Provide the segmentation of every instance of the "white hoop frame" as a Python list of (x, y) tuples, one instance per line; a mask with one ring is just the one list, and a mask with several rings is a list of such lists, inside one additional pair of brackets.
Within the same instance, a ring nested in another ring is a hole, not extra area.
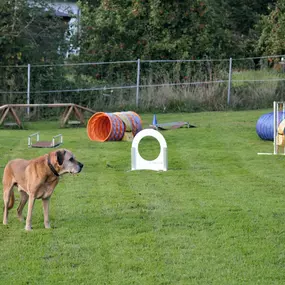
[[(132, 143), (131, 154), (131, 170), (146, 170), (163, 171), (167, 171), (168, 166), (167, 151), (167, 145), (165, 140), (161, 133), (155, 130), (151, 129), (145, 129), (141, 131), (135, 136), (135, 137)], [(160, 145), (160, 152), (157, 158), (151, 161), (146, 160), (141, 157), (138, 150), (138, 146), (142, 138), (146, 137), (149, 136), (153, 137), (158, 140), (158, 141)]]

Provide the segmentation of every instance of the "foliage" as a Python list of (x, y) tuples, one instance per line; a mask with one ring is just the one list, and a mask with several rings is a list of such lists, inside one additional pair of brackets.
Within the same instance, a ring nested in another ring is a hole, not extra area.
[(262, 53), (266, 55), (271, 55), (273, 54), (280, 55), (285, 53), (284, 40), (285, 42), (285, 4), (283, 0), (278, 0), (275, 6), (270, 9), (270, 14), (267, 16), (263, 16), (260, 25), (262, 32), (258, 43), (257, 50)]
[(253, 29), (261, 14), (266, 13), (265, 8), (259, 8), (273, 1), (262, 0), (262, 5), (258, 6), (259, 1), (234, 1), (230, 0), (182, 1), (177, 2), (156, 0), (142, 1), (137, 0), (133, 1), (105, 0), (103, 1), (95, 1), (94, 5), (81, 2), (82, 15), (81, 22), (81, 39), (80, 43), (81, 53), (81, 58), (86, 60), (107, 61), (137, 59), (190, 59), (206, 57), (217, 58), (243, 55), (247, 52), (252, 52), (248, 47), (249, 43), (256, 40)]
[[(253, 30), (261, 15), (268, 13), (267, 4), (274, 0), (251, 1), (217, 0), (174, 1), (146, 0), (123, 1), (119, 0), (104, 0), (99, 1), (79, 2), (81, 8), (80, 31), (80, 56), (69, 59), (74, 62), (106, 62), (136, 60), (156, 60), (185, 59), (189, 60), (245, 56), (253, 55), (258, 37), (258, 32)], [(225, 76), (218, 63), (194, 63), (190, 66), (183, 63), (176, 65), (175, 69), (167, 68), (167, 65), (145, 63), (141, 65), (141, 84), (147, 84), (156, 77), (155, 84), (162, 84), (170, 82), (175, 83), (199, 80), (211, 81)], [(98, 86), (100, 80), (110, 86), (119, 85), (134, 85), (136, 81), (136, 72), (127, 65), (116, 67), (112, 65), (106, 65), (98, 71), (98, 67), (89, 68), (82, 68), (76, 82), (81, 82), (83, 77), (94, 78), (94, 85)], [(165, 80), (172, 72), (177, 74), (169, 81)], [(119, 74), (121, 81), (117, 80)], [(175, 97), (172, 102), (177, 102)]]
[[(80, 54), (69, 58), (69, 62), (107, 62), (151, 59), (155, 60), (184, 59), (188, 60), (252, 56), (261, 53), (283, 53), (283, 21), (284, 5), (281, 0), (274, 6), (276, 0), (256, 0), (252, 1), (218, 0), (171, 1), (153, 0), (91, 0), (78, 2), (81, 8), (80, 35), (75, 35), (73, 45), (80, 47)], [(3, 0), (0, 4), (0, 83), (1, 103), (23, 103), (23, 95), (27, 89), (27, 63), (32, 63), (31, 74), (31, 102), (45, 103), (50, 102), (73, 102), (101, 109), (113, 110), (117, 108), (128, 108), (134, 106), (135, 90), (110, 90), (75, 93), (55, 90), (90, 89), (100, 87), (135, 86), (137, 82), (137, 70), (136, 63), (96, 64), (73, 66), (64, 65), (66, 52), (70, 43), (66, 42), (68, 31), (67, 26), (62, 19), (55, 17), (54, 12), (44, 0), (29, 1), (25, 0)], [(176, 84), (200, 81), (211, 81), (227, 78), (227, 68), (216, 61), (210, 62), (192, 61), (191, 65), (181, 62), (171, 66), (163, 63), (142, 62), (140, 72), (140, 85), (155, 84), (159, 85), (171, 83)], [(161, 96), (156, 96), (157, 89), (149, 89), (147, 94), (143, 94), (147, 101), (142, 101), (144, 110), (165, 109), (165, 102), (168, 110), (198, 110), (212, 106), (209, 102), (215, 102), (215, 110), (225, 108), (224, 101), (226, 88), (223, 84), (217, 88), (198, 88), (203, 99), (193, 100), (193, 88), (169, 88), (162, 100), (158, 101)], [(242, 96), (240, 90), (247, 92), (247, 85), (235, 93), (244, 98), (241, 108), (246, 104), (247, 95)], [(261, 16), (270, 12), (269, 16), (262, 16), (262, 26), (255, 27)], [(256, 59), (255, 68), (261, 68), (261, 64)], [(262, 30), (262, 35), (257, 49), (256, 44)], [(63, 66), (51, 66), (55, 63), (63, 63)], [(39, 93), (53, 89), (52, 93)], [(272, 93), (265, 87), (267, 95)], [(52, 64), (43, 68), (42, 64)], [(197, 105), (200, 101), (202, 105), (198, 109)], [(258, 90), (263, 93), (262, 85)], [(23, 93), (19, 94), (12, 93), (19, 91)]]
[[(0, 54), (1, 74), (1, 89), (11, 91), (25, 91), (27, 83), (27, 73), (26, 69), (12, 67), (16, 65), (24, 65), (28, 63), (62, 63), (64, 59), (67, 48), (66, 37), (66, 33), (68, 32), (67, 25), (64, 21), (55, 15), (55, 11), (48, 5), (46, 1), (38, 0), (32, 1), (24, 0), (20, 1), (16, 0), (4, 0), (0, 2)], [(41, 89), (47, 84), (51, 90), (54, 78), (57, 78), (62, 81), (61, 75), (55, 70), (45, 69), (41, 75), (42, 80), (38, 81), (37, 84), (41, 83)], [(34, 82), (37, 75), (32, 69), (31, 77)], [(9, 99), (7, 93), (4, 98), (8, 103)], [(14, 104), (18, 101), (14, 99)]]
[[(3, 0), (0, 4), (0, 11), (1, 15), (0, 20), (0, 24), (1, 28), (0, 32), (0, 51), (1, 49), (0, 61), (2, 65), (10, 65), (28, 63), (51, 62), (61, 60), (63, 59), (65, 47), (65, 39), (64, 34), (66, 31), (66, 24), (58, 17), (56, 17), (54, 11), (46, 3), (46, 1), (37, 0), (32, 2), (27, 0), (19, 1)], [(62, 48), (62, 53), (59, 52), (59, 48)]]

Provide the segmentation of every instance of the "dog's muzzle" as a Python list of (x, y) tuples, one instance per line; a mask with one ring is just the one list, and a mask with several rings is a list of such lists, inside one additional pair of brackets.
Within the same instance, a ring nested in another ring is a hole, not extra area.
[(80, 173), (84, 165), (82, 163), (78, 162), (79, 169), (78, 173)]

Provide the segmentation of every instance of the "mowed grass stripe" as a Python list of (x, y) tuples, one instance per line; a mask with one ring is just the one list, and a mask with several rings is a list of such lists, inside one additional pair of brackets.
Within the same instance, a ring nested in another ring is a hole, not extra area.
[[(157, 116), (159, 122), (186, 121), (198, 125), (197, 129), (181, 129), (162, 132), (168, 143), (169, 167), (168, 172), (130, 171), (130, 143), (119, 142), (99, 143), (88, 141), (85, 129), (55, 129), (55, 123), (31, 123), (31, 128), (38, 129), (47, 137), (59, 132), (64, 134), (64, 147), (72, 149), (80, 161), (85, 164), (83, 172), (77, 176), (65, 176), (58, 186), (51, 200), (51, 230), (44, 230), (41, 203), (37, 200), (33, 218), (33, 233), (26, 233), (16, 219), (15, 208), (11, 212), (10, 227), (0, 227), (0, 235), (4, 264), (0, 267), (1, 281), (5, 284), (39, 283), (44, 284), (60, 283), (65, 284), (200, 284), (282, 284), (284, 277), (284, 230), (285, 206), (283, 184), (284, 157), (268, 156), (258, 156), (256, 152), (271, 152), (273, 143), (261, 141), (255, 133), (255, 124), (260, 115), (269, 110), (259, 110), (246, 112), (221, 112), (186, 114), (161, 114)], [(5, 144), (0, 167), (11, 157), (34, 157), (48, 150), (26, 149), (26, 134), (32, 131), (15, 131), (5, 132), (6, 142), (18, 138), (19, 144), (10, 152)], [(142, 141), (142, 154), (151, 156), (157, 154), (157, 148), (151, 140)], [(145, 127), (152, 122), (152, 114), (142, 115)], [(26, 263), (33, 269), (27, 273)]]

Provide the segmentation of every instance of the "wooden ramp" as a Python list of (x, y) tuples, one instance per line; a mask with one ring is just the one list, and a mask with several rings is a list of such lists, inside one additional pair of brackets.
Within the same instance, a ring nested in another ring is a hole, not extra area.
[(196, 126), (192, 125), (187, 122), (171, 122), (169, 123), (164, 123), (160, 124), (150, 125), (150, 128), (152, 128), (156, 130), (167, 130), (180, 128), (184, 127), (189, 128), (196, 128)]
[(53, 145), (51, 141), (39, 141), (35, 143), (34, 142), (31, 146), (30, 144), (30, 147), (37, 148), (54, 148), (60, 145), (62, 143), (57, 143)]

